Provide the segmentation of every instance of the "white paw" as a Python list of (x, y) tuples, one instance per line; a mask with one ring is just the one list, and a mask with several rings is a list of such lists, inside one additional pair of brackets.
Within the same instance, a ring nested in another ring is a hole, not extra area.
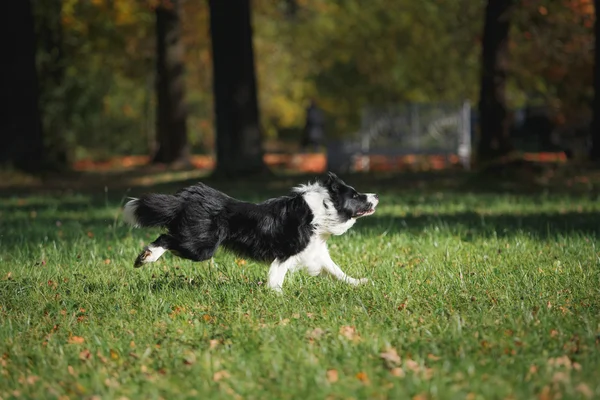
[(273, 286), (269, 285), (267, 287), (272, 290), (276, 293), (279, 294), (283, 294), (282, 287), (278, 285), (277, 286)]
[(358, 284), (367, 284), (369, 281), (369, 279), (365, 278), (361, 278), (359, 279), (358, 280)]

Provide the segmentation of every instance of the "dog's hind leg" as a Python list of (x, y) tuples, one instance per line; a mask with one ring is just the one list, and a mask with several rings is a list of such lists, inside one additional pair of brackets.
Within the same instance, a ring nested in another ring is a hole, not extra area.
[(134, 263), (134, 267), (137, 268), (141, 267), (143, 264), (157, 261), (166, 251), (170, 250), (170, 245), (169, 247), (170, 240), (168, 235), (162, 234), (164, 235), (159, 236), (156, 240), (144, 248), (140, 254), (139, 254)]
[(267, 286), (272, 289), (279, 293), (283, 292), (282, 291), (282, 287), (285, 277), (286, 273), (297, 265), (297, 260), (295, 257), (291, 257), (283, 261), (280, 261), (277, 259), (273, 261), (270, 267)]

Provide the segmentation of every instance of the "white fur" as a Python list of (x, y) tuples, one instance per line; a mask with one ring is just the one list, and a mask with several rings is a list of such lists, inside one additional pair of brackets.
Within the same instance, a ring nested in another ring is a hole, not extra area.
[(379, 202), (378, 198), (376, 194), (368, 193), (367, 195), (366, 193), (367, 199), (373, 206), (373, 210), (377, 206)]
[(133, 198), (124, 206), (123, 215), (123, 220), (128, 224), (134, 227), (139, 227), (139, 224), (136, 217), (135, 212), (138, 206), (138, 200), (134, 198)]
[(157, 248), (151, 245), (149, 246), (148, 246), (147, 250), (151, 252), (151, 255), (147, 256), (143, 261), (143, 263), (148, 263), (157, 261), (157, 260), (168, 250), (164, 248), (159, 246)]
[(305, 269), (310, 276), (315, 276), (326, 273), (337, 279), (352, 285), (358, 285), (368, 282), (366, 278), (356, 279), (344, 273), (342, 269), (331, 259), (327, 246), (326, 241), (329, 235), (314, 235), (308, 246), (300, 253), (291, 257), (284, 261), (276, 260), (272, 263), (269, 271), (268, 286), (278, 292), (281, 292), (282, 285), (287, 272), (293, 272), (299, 269)]
[(352, 218), (345, 222), (341, 221), (326, 188), (317, 183), (306, 185), (301, 185), (294, 189), (297, 193), (302, 193), (304, 199), (309, 206), (313, 214), (313, 223), (316, 227), (316, 234), (338, 235), (341, 235), (353, 226), (357, 219)]
[[(313, 223), (316, 229), (307, 247), (300, 253), (285, 260), (274, 260), (269, 270), (268, 287), (280, 292), (286, 273), (301, 269), (306, 270), (309, 275), (316, 276), (325, 273), (352, 285), (358, 285), (367, 282), (367, 279), (356, 279), (345, 274), (339, 266), (331, 259), (326, 242), (331, 235), (340, 235), (344, 233), (354, 225), (356, 219), (352, 218), (345, 222), (341, 221), (328, 193), (327, 189), (318, 183), (302, 185), (294, 189), (297, 193), (301, 193), (304, 199), (309, 206), (314, 216)], [(374, 194), (368, 194), (368, 199), (375, 207), (378, 201)]]

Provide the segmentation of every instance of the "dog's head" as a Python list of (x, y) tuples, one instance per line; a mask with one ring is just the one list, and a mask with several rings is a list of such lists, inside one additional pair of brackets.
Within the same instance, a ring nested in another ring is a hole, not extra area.
[(345, 221), (351, 219), (355, 219), (373, 214), (379, 201), (378, 195), (370, 193), (359, 193), (352, 187), (347, 184), (333, 173), (329, 172), (323, 182), (324, 187), (327, 188), (330, 198), (339, 216)]

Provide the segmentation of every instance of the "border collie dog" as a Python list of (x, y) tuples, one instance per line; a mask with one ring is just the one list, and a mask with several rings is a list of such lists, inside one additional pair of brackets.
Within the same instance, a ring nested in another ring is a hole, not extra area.
[(143, 249), (135, 261), (135, 267), (155, 261), (168, 250), (184, 259), (200, 262), (211, 258), (220, 245), (243, 257), (271, 263), (268, 279), (268, 287), (280, 292), (287, 272), (303, 268), (312, 276), (327, 273), (338, 279), (353, 285), (365, 283), (367, 279), (356, 279), (346, 275), (330, 257), (326, 242), (331, 235), (341, 235), (353, 226), (358, 218), (373, 214), (379, 201), (377, 194), (362, 194), (346, 184), (333, 173), (328, 173), (326, 178), (294, 188), (289, 195), (275, 198), (256, 204), (240, 201), (201, 183), (181, 190), (174, 195), (160, 194), (149, 194), (130, 201), (124, 206), (124, 221), (135, 227), (163, 227), (168, 231)]

